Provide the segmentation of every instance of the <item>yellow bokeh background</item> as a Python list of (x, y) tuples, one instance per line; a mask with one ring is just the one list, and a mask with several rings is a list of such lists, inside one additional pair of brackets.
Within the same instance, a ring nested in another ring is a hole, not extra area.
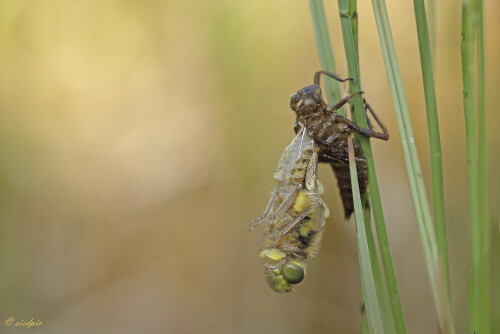
[[(272, 292), (265, 283), (255, 245), (260, 232), (247, 233), (243, 230), (250, 220), (262, 213), (274, 183), (272, 173), (283, 150), (293, 137), (294, 114), (289, 108), (289, 95), (312, 82), (314, 72), (320, 68), (308, 1), (105, 1), (20, 0), (0, 2), (0, 333), (18, 331), (3, 324), (9, 318), (44, 321), (36, 333), (360, 333), (360, 284), (354, 221), (344, 222), (336, 182), (328, 166), (321, 166), (319, 176), (325, 186), (325, 199), (331, 211), (319, 256), (309, 260), (307, 276), (294, 293), (283, 295)], [(370, 1), (359, 1), (360, 57), (364, 93), (392, 134), (388, 142), (373, 141), (377, 171), (408, 333), (437, 333), (437, 321), (411, 198), (402, 149)], [(441, 131), (454, 316), (460, 334), (468, 327), (470, 253), (465, 132), (462, 102), (460, 50), (460, 2), (438, 0), (435, 69)], [(431, 198), (427, 125), (412, 1), (386, 1), (428, 193)], [(499, 2), (488, 0), (486, 4), (489, 179), (491, 197), (492, 247), (492, 301), (499, 298), (499, 243), (498, 174), (500, 134), (497, 130), (500, 83)], [(336, 1), (325, 3), (338, 74), (347, 74)], [(500, 331), (499, 306), (493, 305), (494, 331)]]

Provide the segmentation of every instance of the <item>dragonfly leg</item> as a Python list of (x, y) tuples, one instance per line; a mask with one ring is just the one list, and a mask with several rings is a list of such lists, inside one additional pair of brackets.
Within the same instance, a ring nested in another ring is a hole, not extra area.
[(387, 132), (384, 127), (385, 132), (382, 133), (374, 131), (373, 129), (374, 128), (369, 125), (370, 128), (368, 129), (363, 128), (357, 124), (342, 116), (338, 115), (337, 118), (337, 122), (342, 123), (343, 123), (349, 127), (345, 132), (354, 131), (363, 135), (369, 138), (373, 137), (378, 139), (387, 140), (389, 136)]
[(302, 184), (299, 184), (295, 186), (295, 187), (286, 197), (284, 200), (276, 210), (270, 217), (269, 220), (273, 220), (277, 218), (276, 217), (289, 209), (295, 199), (295, 196), (298, 191), (302, 188)]
[(264, 216), (261, 216), (252, 220), (245, 229), (245, 230), (250, 231), (254, 230), (254, 229), (268, 219), (265, 219), (268, 217)]
[(354, 97), (360, 94), (361, 94), (365, 93), (363, 91), (359, 91), (349, 95), (343, 98), (336, 104), (333, 106), (327, 108), (331, 110), (332, 111), (337, 110), (347, 103), (348, 102)]
[[(368, 127), (370, 128), (367, 130), (348, 120), (350, 124), (348, 126), (360, 133), (366, 136), (384, 140), (388, 140), (389, 136), (388, 131), (384, 125), (380, 120), (372, 108), (367, 102), (366, 99), (363, 99)], [(369, 111), (375, 120), (378, 125), (382, 130), (381, 132), (374, 131), (373, 127), (366, 111)]]
[(336, 74), (326, 71), (322, 70), (315, 72), (314, 80), (314, 84), (318, 86), (319, 86), (320, 75), (323, 74), (336, 80), (340, 82), (342, 82), (354, 80), (353, 78), (349, 78), (343, 79), (336, 75)]
[(273, 192), (272, 196), (267, 205), (263, 215), (252, 220), (245, 229), (246, 230), (251, 231), (261, 224), (263, 222), (267, 220), (266, 218), (270, 215), (272, 209), (275, 205), (277, 201), (277, 197), (276, 192)]
[(306, 217), (307, 213), (303, 213), (298, 216), (285, 228), (280, 232), (275, 240), (270, 246), (273, 246), (287, 233), (298, 223), (303, 219)]
[(305, 259), (307, 258), (307, 254), (300, 248), (296, 246), (287, 245), (285, 244), (286, 245), (281, 245), (280, 247), (282, 251), (293, 256), (294, 257), (301, 259)]
[[(388, 131), (375, 113), (371, 106), (366, 102), (366, 99), (363, 99), (364, 104), (365, 108), (365, 112), (368, 110), (382, 130), (381, 132), (374, 131), (373, 127), (370, 122), (367, 114), (367, 121), (369, 129), (366, 129), (361, 127), (355, 123), (344, 117), (335, 113), (332, 114), (336, 122), (346, 124), (348, 127), (347, 131), (354, 131), (359, 133), (367, 137), (371, 138), (371, 137), (384, 140), (388, 140), (389, 136)], [(338, 109), (348, 102), (355, 96), (364, 92), (360, 91), (347, 96), (343, 98), (334, 106), (328, 107), (328, 111), (333, 112)], [(323, 145), (328, 144), (328, 140), (324, 143), (320, 143)]]
[(267, 222), (275, 220), (281, 214), (289, 209), (293, 203), (296, 194), (298, 190), (302, 188), (302, 184), (298, 184), (287, 196), (279, 206), (273, 213), (271, 210), (275, 206), (277, 195), (273, 194), (274, 198), (270, 202), (266, 210), (265, 214), (252, 220), (247, 227), (246, 230), (251, 231), (264, 222)]
[(379, 132), (373, 131), (373, 127), (372, 127), (368, 117), (368, 115), (367, 114), (367, 119), (370, 130), (373, 134), (372, 136), (376, 138), (384, 140), (388, 140), (389, 136), (388, 131), (384, 125), (380, 120), (372, 108), (366, 101), (366, 99), (363, 99), (365, 107), (365, 113), (367, 109), (368, 110), (375, 120), (378, 125), (382, 130), (382, 132)]

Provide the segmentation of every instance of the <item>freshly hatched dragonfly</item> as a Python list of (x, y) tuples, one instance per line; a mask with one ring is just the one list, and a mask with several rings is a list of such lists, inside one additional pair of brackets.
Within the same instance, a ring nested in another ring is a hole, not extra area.
[[(301, 89), (291, 97), (290, 105), (292, 110), (296, 112), (295, 132), (299, 134), (305, 127), (307, 135), (313, 139), (319, 146), (318, 161), (330, 164), (338, 180), (338, 184), (343, 202), (345, 217), (349, 219), (354, 209), (350, 176), (347, 140), (348, 134), (355, 132), (365, 136), (384, 140), (388, 140), (389, 136), (388, 132), (371, 107), (364, 99), (365, 112), (369, 111), (383, 132), (378, 132), (374, 130), (369, 118), (367, 116), (368, 129), (363, 128), (335, 112), (355, 96), (364, 92), (357, 92), (343, 98), (336, 104), (329, 107), (323, 99), (319, 83), (320, 75), (323, 74), (342, 82), (353, 79), (343, 79), (328, 71), (319, 71), (315, 73), (314, 84)], [(367, 188), (368, 174), (365, 154), (359, 145), (353, 140), (359, 184), (360, 194), (365, 195)]]
[(277, 184), (273, 192), (263, 215), (250, 222), (247, 229), (252, 230), (260, 224), (265, 224), (264, 232), (258, 242), (259, 254), (264, 260), (263, 268), (266, 280), (272, 289), (279, 292), (288, 292), (293, 290), (293, 286), (301, 282), (305, 276), (305, 266), (304, 261), (308, 256), (314, 257), (319, 249), (321, 239), (325, 224), (325, 220), (329, 215), (329, 211), (321, 196), (323, 188), (317, 177), (317, 170), (319, 146), (302, 130), (296, 136), (283, 153), (278, 166), (274, 173)]

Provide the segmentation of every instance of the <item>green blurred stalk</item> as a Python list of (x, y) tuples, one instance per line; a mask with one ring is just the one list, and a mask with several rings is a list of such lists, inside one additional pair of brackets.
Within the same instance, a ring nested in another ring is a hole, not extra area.
[[(383, 326), (387, 331), (387, 325), (384, 321), (384, 304), (383, 299), (387, 302), (384, 291), (379, 289), (381, 277), (381, 273), (376, 250), (371, 224), (371, 214), (368, 190), (361, 198), (362, 202), (364, 223), (367, 237), (368, 246), (376, 290), (383, 292), (378, 294), (378, 298), (382, 315)], [(357, 0), (349, 0), (349, 16), (351, 19), (351, 28), (353, 32), (354, 41), (354, 45), (356, 53), (356, 58), (359, 59), (358, 36), (357, 5)], [(368, 334), (369, 332), (368, 322), (366, 313), (365, 294), (363, 284), (361, 284), (361, 299), (362, 311), (361, 328), (363, 334)], [(358, 72), (359, 70), (359, 61), (358, 63)]]
[[(359, 188), (352, 136), (348, 135), (348, 141), (349, 163), (355, 215), (357, 233), (358, 249), (358, 253), (360, 265), (362, 288), (365, 304), (365, 310), (369, 332), (373, 334), (385, 334), (378, 300), (377, 291), (373, 275), (372, 264), (363, 215), (363, 210)], [(350, 118), (350, 111), (348, 106), (346, 109), (347, 117)]]
[[(378, 254), (371, 224), (370, 208), (364, 205), (363, 206), (363, 214), (368, 246), (373, 275), (378, 298), (380, 311), (385, 332), (387, 334), (395, 333), (395, 324), (393, 319), (393, 315), (388, 296), (386, 287), (383, 282), (385, 282), (380, 265)], [(366, 198), (362, 198), (363, 203), (368, 199), (367, 195)]]
[[(370, 200), (369, 201), (370, 193), (369, 188), (362, 198), (363, 206), (363, 211), (364, 221), (371, 261), (373, 274), (376, 288), (378, 292), (378, 296), (384, 329), (385, 329), (386, 333), (395, 333), (395, 326), (393, 318), (393, 313), (389, 301), (388, 290), (386, 289), (385, 280), (380, 267), (379, 258), (372, 229), (371, 221)], [(356, 63), (359, 75), (361, 75), (359, 57), (358, 21), (357, 4), (357, 0), (348, 0), (348, 16), (349, 16), (355, 52)], [(365, 330), (366, 314), (364, 311), (362, 322), (362, 330)], [(352, 107), (352, 118), (356, 123), (355, 111)], [(355, 134), (355, 139), (358, 143), (360, 139), (360, 134)], [(356, 78), (361, 86), (361, 77)], [(392, 267), (392, 257), (389, 260), (391, 269)], [(352, 88), (350, 93), (353, 93)]]
[[(358, 29), (359, 31), (358, 23), (357, 0), (348, 0), (348, 15), (350, 19), (350, 22), (353, 39), (354, 47), (356, 58), (356, 62), (358, 73), (360, 73), (359, 52), (359, 38)], [(352, 106), (351, 111), (352, 116), (352, 120), (357, 123), (356, 117), (356, 113), (354, 110), (354, 106)], [(354, 134), (355, 141), (359, 143), (359, 134)], [(361, 87), (361, 77), (357, 78)], [(364, 196), (366, 197), (369, 195), (367, 191)], [(365, 201), (364, 197), (362, 201)], [(352, 94), (352, 89), (351, 92)], [(370, 227), (371, 229), (371, 224)]]
[[(362, 198), (363, 204), (362, 203), (363, 211), (363, 215), (365, 228), (367, 236), (368, 244), (369, 251), (371, 256), (373, 248), (372, 249), (371, 242), (373, 238), (373, 234), (371, 230), (371, 214), (369, 206), (369, 199), (366, 195)], [(368, 334), (369, 332), (368, 323), (366, 313), (365, 295), (364, 288), (362, 282), (361, 283), (361, 334)], [(377, 286), (377, 280), (374, 274), (375, 285)], [(371, 259), (372, 265), (376, 264), (372, 260)]]
[(463, 93), (463, 101), (465, 117), (468, 169), (470, 218), (471, 230), (471, 242), (472, 264), (470, 292), (470, 333), (479, 333), (480, 303), (479, 285), (480, 239), (479, 182), (478, 159), (476, 137), (476, 120), (474, 104), (474, 71), (473, 67), (474, 61), (474, 25), (472, 17), (474, 8), (472, 1), (464, 0), (462, 3), (462, 41), (461, 45), (462, 67)]
[(445, 218), (443, 174), (442, 167), (442, 158), (440, 137), (434, 81), (431, 48), (427, 24), (424, 0), (414, 0), (414, 6), (417, 28), (418, 40), (422, 73), (428, 125), (430, 150), (431, 173), (433, 201), (435, 228), (440, 272), (444, 274), (444, 282), (446, 286), (449, 307), (451, 308), (451, 290), (450, 285), (448, 251)]
[[(480, 172), (479, 151), (483, 153), (481, 166), (485, 172), (486, 153), (485, 149), (486, 143), (485, 138), (479, 139), (477, 134), (478, 116), (475, 109), (476, 102), (480, 110), (479, 114), (482, 119), (481, 137), (485, 135), (485, 111), (484, 32), (482, 8), (482, 1), (462, 0), (462, 43), (461, 48), (462, 56), (463, 101), (464, 107), (468, 166), (471, 245), (472, 269), (471, 273), (470, 322), (470, 333), (489, 333), (490, 329), (489, 300), (489, 270), (488, 266), (489, 258), (489, 248), (487, 222), (487, 212), (486, 175)], [(477, 41), (478, 61), (477, 72), (474, 71), (476, 33), (483, 39)], [(475, 80), (477, 74), (478, 92), (475, 91)], [(485, 204), (480, 204), (482, 199)]]
[(490, 246), (488, 205), (489, 205), (488, 189), (486, 127), (486, 82), (485, 66), (484, 5), (483, 0), (478, 0), (477, 6), (478, 14), (478, 22), (477, 33), (478, 41), (477, 45), (478, 61), (478, 85), (479, 139), (479, 187), (480, 205), (481, 237), (481, 280), (480, 284), (481, 292), (482, 310), (481, 314), (480, 327), (484, 333), (491, 333), (491, 327), (490, 288)]
[[(362, 302), (365, 307), (367, 317), (362, 316), (366, 321), (363, 322), (363, 331), (366, 331), (368, 326), (372, 333), (384, 333), (382, 322), (380, 320), (380, 312), (377, 297), (377, 292), (371, 267), (370, 254), (368, 243), (366, 239), (366, 232), (363, 220), (363, 214), (361, 210), (361, 199), (359, 193), (359, 187), (357, 179), (356, 165), (350, 167), (354, 169), (354, 173), (351, 169), (351, 174), (355, 176), (353, 187), (354, 193), (357, 193), (357, 204), (355, 199), (355, 207), (358, 211), (357, 218), (358, 242), (362, 280)], [(321, 0), (310, 0), (311, 10), (321, 64), (323, 69), (335, 73), (335, 67), (329, 39), (323, 5)], [(328, 101), (332, 102), (340, 98), (340, 89), (338, 83), (334, 82), (332, 90), (326, 85)]]
[[(382, 302), (381, 307), (386, 324), (385, 329), (389, 331), (393, 328), (392, 321), (389, 320), (392, 315), (397, 333), (406, 333), (405, 323), (399, 295), (397, 282), (394, 270), (392, 256), (390, 250), (387, 232), (375, 168), (370, 141), (366, 137), (358, 136), (358, 139), (366, 157), (368, 169), (370, 196), (379, 245), (386, 281), (392, 308), (385, 308), (389, 303), (383, 303), (385, 291), (381, 283), (378, 284), (379, 288), (379, 297)], [(361, 91), (360, 83), (359, 62), (357, 56), (355, 40), (353, 35), (351, 17), (349, 14), (357, 12), (352, 6), (350, 11), (346, 0), (338, 0), (339, 10), (344, 41), (345, 50), (349, 73), (349, 77), (353, 78), (357, 81), (350, 82), (351, 92)], [(366, 128), (367, 124), (366, 117), (363, 105), (362, 97), (359, 95), (353, 99), (354, 108), (356, 115), (356, 122), (361, 126)], [(374, 275), (377, 281), (383, 281), (377, 261), (373, 260), (372, 266), (375, 270)], [(371, 253), (376, 260), (376, 252), (374, 245)]]
[(444, 275), (438, 270), (437, 242), (423, 178), (417, 151), (407, 104), (396, 54), (385, 1), (381, 0), (371, 0), (374, 12), (385, 65), (403, 148), (414, 206), (423, 246), (424, 254), (440, 325), (442, 333), (455, 333), (450, 309), (447, 305), (447, 295), (444, 282)]
[[(364, 222), (373, 269), (374, 273), (375, 285), (379, 285), (378, 277), (375, 273), (378, 267), (378, 273), (381, 274), (378, 257), (375, 257), (377, 253), (371, 225), (371, 213), (369, 195), (369, 189), (365, 193), (361, 198), (362, 202)], [(357, 0), (348, 0), (348, 9), (353, 36), (356, 59), (359, 59), (358, 27)], [(368, 331), (366, 320), (366, 313), (364, 310), (365, 307), (363, 293), (362, 294), (362, 306), (363, 310), (362, 315), (362, 332)], [(351, 119), (355, 119), (354, 108), (351, 108)], [(382, 302), (382, 296), (386, 295), (382, 293), (378, 300)], [(359, 61), (357, 61), (358, 71), (360, 73)], [(357, 141), (356, 134), (355, 133), (355, 140)], [(384, 322), (384, 327), (387, 329)], [(358, 79), (360, 83), (360, 78), (358, 78)], [(381, 308), (385, 308), (382, 305)]]
[(359, 38), (358, 29), (359, 31), (358, 24), (357, 1), (358, 0), (348, 0), (348, 15), (350, 19), (350, 23), (352, 32), (356, 59), (357, 61), (358, 72), (360, 73), (359, 52)]
[(432, 63), (435, 64), (435, 55), (436, 43), (437, 37), (436, 39), (437, 34), (436, 27), (436, 17), (437, 19), (436, 12), (436, 7), (437, 5), (435, 0), (427, 0), (427, 5), (425, 6), (427, 9), (427, 15), (428, 27), (430, 39), (430, 50), (432, 59)]
[[(309, 0), (312, 18), (320, 60), (321, 68), (332, 73), (336, 73), (335, 63), (329, 37), (327, 23), (322, 0)], [(330, 105), (341, 98), (340, 86), (337, 81), (325, 75), (324, 78), (327, 100)], [(343, 108), (337, 111), (344, 116)]]

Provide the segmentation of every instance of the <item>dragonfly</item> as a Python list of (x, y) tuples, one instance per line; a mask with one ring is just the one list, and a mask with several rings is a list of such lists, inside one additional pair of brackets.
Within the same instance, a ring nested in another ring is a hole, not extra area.
[[(345, 218), (349, 219), (354, 210), (349, 166), (347, 138), (350, 133), (357, 133), (367, 137), (385, 140), (390, 138), (387, 130), (370, 105), (363, 98), (365, 113), (370, 113), (382, 131), (378, 132), (374, 130), (369, 118), (367, 117), (368, 130), (362, 127), (339, 114), (335, 112), (356, 96), (363, 93), (362, 91), (351, 94), (343, 98), (333, 106), (329, 106), (323, 99), (319, 83), (321, 73), (340, 82), (354, 80), (351, 78), (343, 79), (328, 71), (316, 71), (314, 78), (314, 84), (304, 87), (291, 96), (290, 107), (296, 114), (296, 120), (294, 126), (295, 132), (299, 133), (305, 128), (306, 133), (319, 146), (318, 161), (330, 164), (337, 178), (344, 209)], [(368, 172), (365, 154), (359, 144), (353, 141), (360, 192), (362, 196), (367, 192)]]
[(263, 268), (265, 277), (270, 287), (277, 292), (288, 292), (294, 290), (294, 286), (302, 281), (305, 276), (305, 260), (316, 255), (319, 249), (322, 235), (325, 225), (325, 220), (329, 215), (329, 210), (322, 198), (323, 187), (317, 176), (319, 146), (306, 134), (305, 127), (302, 128), (283, 153), (278, 166), (273, 175), (277, 182), (263, 215), (251, 221), (247, 228), (251, 231), (263, 223), (264, 231), (258, 242), (259, 256), (264, 259)]

